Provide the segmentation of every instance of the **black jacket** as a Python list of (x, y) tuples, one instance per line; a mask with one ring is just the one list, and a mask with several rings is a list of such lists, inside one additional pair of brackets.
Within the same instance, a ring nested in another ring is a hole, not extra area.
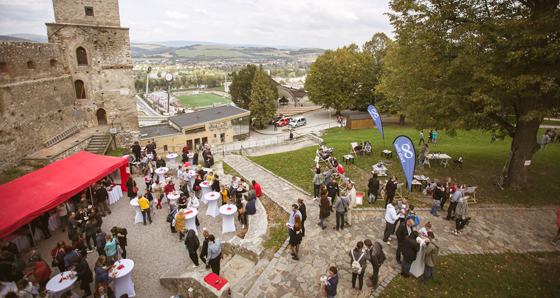
[(332, 183), (334, 182), (329, 182), (327, 185), (328, 196), (332, 198), (333, 203), (337, 195), (340, 195), (339, 190), (338, 184)]
[(306, 205), (302, 203), (302, 204), (298, 209), (302, 215), (302, 222), (306, 220), (307, 218), (306, 209)]
[(95, 196), (98, 202), (102, 202), (108, 199), (108, 194), (107, 190), (103, 187), (101, 187), (95, 191)]
[(379, 180), (372, 177), (372, 178), (369, 179), (368, 186), (368, 196), (369, 194), (373, 194), (377, 195), (379, 188)]
[[(398, 242), (402, 244), (404, 240), (404, 238), (408, 236), (409, 235), (408, 232), (407, 228), (406, 221), (403, 221), (399, 226), (396, 232), (396, 237), (397, 235)], [(412, 232), (412, 227), (411, 230)]]
[(376, 241), (373, 245), (372, 249), (370, 251), (371, 257), (371, 261), (374, 266), (380, 266), (386, 259), (386, 257), (383, 251), (383, 248), (380, 243)]
[(211, 186), (211, 190), (216, 192), (220, 192), (220, 186), (219, 181), (218, 179), (214, 179), (212, 184)]
[(420, 246), (421, 245), (417, 243), (416, 239), (412, 239), (409, 237), (405, 237), (404, 240), (402, 251), (404, 259), (408, 262), (411, 262), (416, 260), (417, 253), (419, 250)]
[(165, 167), (166, 167), (166, 163), (165, 160), (161, 159), (160, 159), (156, 161), (156, 168)]
[(205, 238), (203, 242), (203, 243), (200, 255), (202, 258), (202, 256), (206, 256), (208, 251), (208, 245), (209, 239), (207, 238)]
[(187, 236), (186, 238), (185, 236), (185, 244), (190, 252), (196, 252), (198, 249), (200, 245), (198, 237), (195, 232), (195, 231), (191, 229), (191, 230), (188, 231)]
[(82, 259), (81, 263), (76, 264), (75, 270), (77, 274), (78, 278), (78, 280), (81, 280), (83, 284), (84, 283), (89, 283), (93, 282), (93, 275), (86, 260)]
[(434, 189), (433, 198), (435, 200), (440, 200), (445, 196), (445, 192), (437, 187)]
[(390, 196), (394, 196), (397, 188), (397, 184), (396, 183), (392, 181), (388, 181), (386, 187), (387, 195)]
[(139, 156), (141, 152), (141, 146), (136, 144), (132, 146), (132, 151), (135, 155)]

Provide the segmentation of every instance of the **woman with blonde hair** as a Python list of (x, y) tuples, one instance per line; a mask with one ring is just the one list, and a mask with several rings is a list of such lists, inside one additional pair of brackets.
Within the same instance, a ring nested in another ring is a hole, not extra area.
[(179, 231), (179, 241), (183, 241), (182, 240), (185, 235), (182, 231), (185, 226), (185, 209), (179, 209), (175, 216), (175, 229), (178, 233)]

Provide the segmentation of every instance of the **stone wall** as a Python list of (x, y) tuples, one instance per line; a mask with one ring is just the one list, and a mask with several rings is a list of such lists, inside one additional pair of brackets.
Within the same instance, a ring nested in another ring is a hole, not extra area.
[[(43, 142), (74, 125), (74, 113), (75, 93), (71, 82), (70, 75), (66, 73), (60, 60), (60, 47), (57, 45), (26, 42), (1, 42), (0, 47), (0, 62), (7, 71), (0, 73), (0, 116), (2, 120), (0, 124), (0, 153), (0, 171), (5, 171), (18, 165), (22, 158), (43, 148)], [(28, 68), (28, 62), (35, 62), (35, 68)], [(52, 67), (51, 59), (56, 61)]]
[(184, 298), (188, 297), (188, 289), (193, 287), (193, 297), (218, 298), (224, 298), (229, 297), (228, 290), (229, 288), (227, 284), (219, 291), (209, 285), (203, 280), (209, 272), (204, 271), (200, 271), (187, 271), (179, 276), (172, 276), (175, 274), (169, 274), (167, 273), (159, 279), (161, 285), (168, 289), (175, 294), (181, 294)]
[[(120, 26), (120, 22), (118, 0), (52, 0), (55, 16), (55, 21), (58, 23), (72, 23), (96, 25)], [(86, 15), (86, 7), (91, 8), (92, 15)]]
[(20, 164), (31, 166), (38, 167), (43, 167), (68, 157), (72, 155), (82, 151), (86, 149), (89, 143), (92, 137), (85, 139), (80, 142), (74, 146), (54, 156), (48, 158), (44, 158), (28, 159), (24, 158)]

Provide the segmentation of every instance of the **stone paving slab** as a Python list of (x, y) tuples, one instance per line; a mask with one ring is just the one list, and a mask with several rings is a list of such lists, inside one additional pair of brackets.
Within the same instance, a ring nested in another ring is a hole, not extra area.
[[(298, 198), (302, 198), (307, 206), (308, 218), (306, 222), (306, 234), (300, 247), (300, 261), (292, 261), (289, 248), (270, 263), (247, 294), (253, 297), (316, 297), (321, 297), (319, 280), (319, 276), (325, 276), (329, 267), (336, 264), (340, 277), (338, 289), (340, 298), (354, 296), (350, 291), (351, 287), (350, 259), (347, 255), (348, 251), (354, 247), (356, 242), (368, 238), (374, 241), (381, 241), (385, 225), (384, 213), (376, 211), (362, 211), (353, 213), (354, 226), (337, 232), (331, 228), (336, 225), (335, 217), (331, 216), (325, 220), (328, 229), (322, 230), (317, 226), (319, 210), (317, 203), (305, 194), (241, 156), (231, 155), (223, 159), (246, 178), (258, 181), (262, 189), (287, 208), (296, 202)], [(471, 210), (469, 214), (472, 218), (462, 235), (456, 236), (450, 232), (455, 228), (454, 222), (444, 220), (443, 217), (435, 217), (424, 211), (418, 212), (422, 226), (429, 220), (442, 249), (456, 253), (521, 250), (522, 251), (551, 249), (550, 241), (554, 236), (557, 229), (555, 222), (555, 210), (543, 208), (531, 208), (535, 210), (517, 210), (505, 212), (479, 212)], [(387, 258), (385, 265), (380, 269), (379, 280), (382, 282), (398, 268), (395, 258), (396, 248), (396, 239), (394, 235), (390, 245), (382, 244)], [(373, 292), (374, 288), (367, 288), (364, 284), (364, 293), (358, 297), (367, 297)], [(368, 263), (366, 277), (373, 270)]]

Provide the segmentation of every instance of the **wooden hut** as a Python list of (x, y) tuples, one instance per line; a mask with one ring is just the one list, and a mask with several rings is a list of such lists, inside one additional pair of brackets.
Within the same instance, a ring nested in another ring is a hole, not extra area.
[(351, 130), (364, 129), (370, 128), (374, 127), (374, 123), (372, 117), (367, 113), (363, 114), (360, 114), (350, 115), (347, 117), (346, 124), (346, 128)]

